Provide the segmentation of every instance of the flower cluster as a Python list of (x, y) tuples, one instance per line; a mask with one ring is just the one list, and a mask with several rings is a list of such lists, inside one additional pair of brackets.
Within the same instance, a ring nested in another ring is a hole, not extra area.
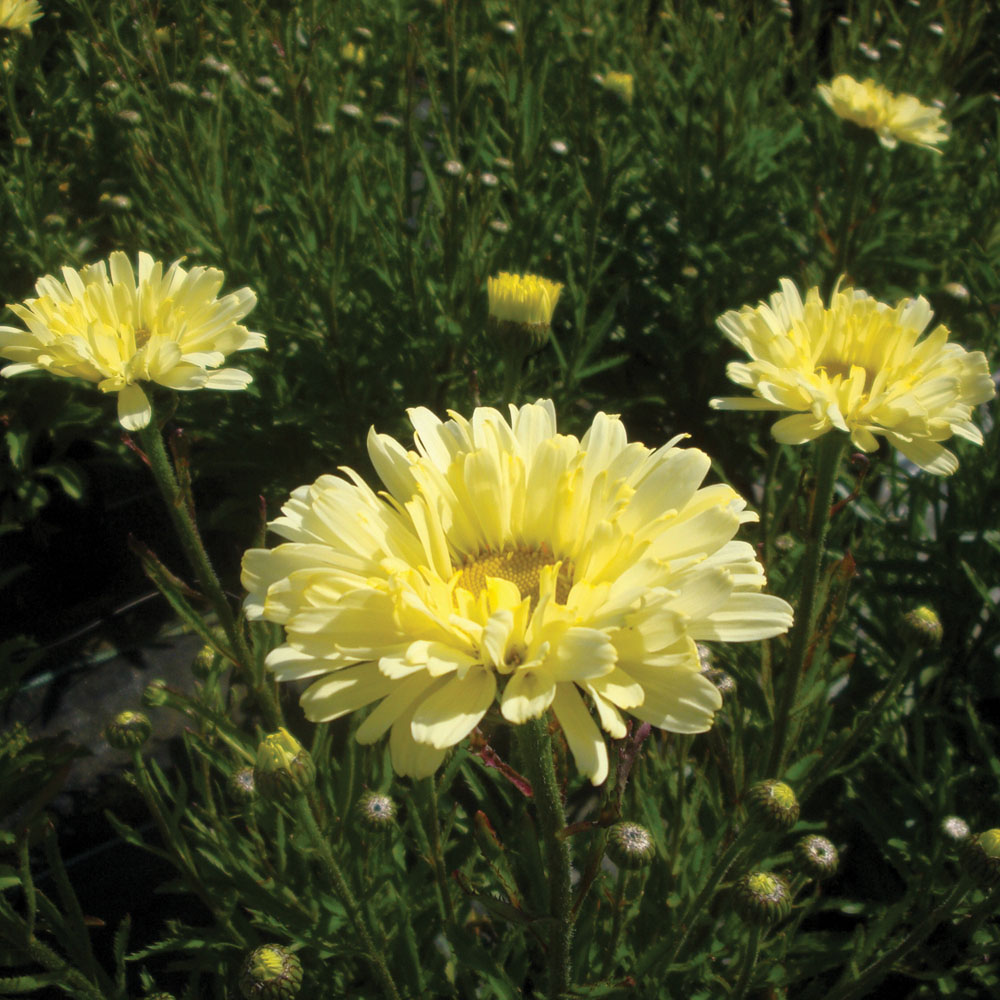
[(868, 453), (878, 448), (874, 435), (881, 435), (919, 467), (934, 474), (949, 475), (958, 468), (957, 458), (940, 443), (954, 435), (982, 445), (982, 433), (971, 421), (971, 408), (994, 397), (995, 389), (984, 354), (948, 342), (949, 331), (941, 324), (919, 341), (933, 314), (925, 298), (903, 300), (894, 308), (857, 289), (835, 289), (829, 306), (824, 306), (817, 288), (810, 289), (804, 303), (796, 286), (788, 279), (780, 280), (781, 291), (772, 295), (769, 302), (725, 313), (717, 323), (728, 338), (750, 356), (750, 363), (731, 362), (726, 370), (730, 380), (753, 391), (753, 398), (715, 398), (710, 405), (717, 409), (794, 411), (772, 427), (773, 437), (785, 444), (802, 444), (834, 429), (848, 433), (854, 446)]
[(623, 712), (667, 730), (694, 734), (708, 729), (722, 701), (717, 689), (700, 671), (696, 640), (749, 641), (781, 634), (791, 626), (792, 609), (780, 598), (761, 594), (765, 576), (749, 543), (733, 540), (741, 524), (754, 518), (739, 495), (723, 484), (702, 487), (711, 460), (699, 450), (678, 448), (678, 437), (656, 451), (628, 440), (619, 418), (600, 413), (582, 439), (558, 433), (552, 402), (510, 408), (510, 420), (488, 407), (443, 422), (426, 409), (410, 409), (416, 452), (372, 430), (368, 442), (370, 457), (388, 492), (381, 498), (349, 469), (342, 478), (327, 475), (295, 492), (271, 528), (287, 541), (272, 550), (250, 550), (242, 564), (248, 617), (284, 624), (287, 641), (268, 656), (267, 664), (279, 680), (318, 678), (301, 698), (308, 719), (328, 721), (377, 703), (356, 733), (360, 743), (371, 743), (389, 731), (394, 769), (410, 776), (428, 776), (496, 703), (504, 719), (516, 725), (553, 710), (580, 769), (598, 784), (608, 775), (608, 751), (587, 703), (611, 737), (626, 736)]
[(0, 0), (0, 30), (19, 31), (27, 35), (31, 34), (31, 23), (42, 17), (43, 13), (37, 0)]
[(849, 75), (842, 74), (835, 77), (829, 85), (819, 84), (818, 92), (823, 101), (840, 117), (874, 131), (880, 143), (887, 149), (894, 149), (899, 141), (919, 146), (940, 153), (938, 146), (949, 138), (940, 110), (922, 103), (911, 94), (896, 95), (870, 78), (860, 83)]
[(118, 419), (128, 431), (147, 427), (153, 410), (141, 383), (152, 382), (177, 390), (211, 389), (240, 390), (252, 381), (250, 374), (238, 369), (217, 369), (231, 352), (265, 347), (265, 337), (238, 324), (256, 304), (256, 295), (247, 287), (217, 299), (224, 277), (220, 270), (198, 266), (186, 272), (177, 261), (166, 270), (147, 253), (138, 254), (138, 280), (125, 253), (114, 252), (107, 263), (102, 261), (79, 270), (62, 268), (63, 281), (51, 275), (40, 278), (36, 285), (38, 297), (9, 307), (28, 328), (0, 327), (0, 356), (16, 362), (3, 368), (5, 378), (35, 369), (96, 382), (103, 392), (118, 392)]

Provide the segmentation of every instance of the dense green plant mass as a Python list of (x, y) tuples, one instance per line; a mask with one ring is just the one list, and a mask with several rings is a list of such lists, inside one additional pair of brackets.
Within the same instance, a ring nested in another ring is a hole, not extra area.
[[(773, 414), (714, 413), (708, 399), (734, 391), (725, 372), (738, 353), (715, 325), (720, 314), (771, 296), (783, 276), (828, 295), (840, 279), (888, 303), (923, 295), (959, 345), (1000, 361), (1000, 14), (994, 6), (951, 0), (845, 3), (498, 2), (172, 2), (49, 3), (28, 34), (0, 29), (0, 290), (7, 304), (31, 298), (36, 278), (125, 253), (222, 269), (227, 292), (249, 285), (259, 302), (244, 322), (267, 337), (268, 351), (239, 357), (255, 381), (243, 394), (152, 392), (156, 413), (184, 432), (165, 441), (155, 424), (123, 441), (111, 393), (37, 372), (0, 382), (1, 597), (14, 612), (0, 643), (4, 702), (42, 656), (31, 636), (53, 637), (18, 585), (52, 557), (74, 505), (146, 510), (148, 460), (181, 546), (141, 515), (137, 559), (172, 613), (207, 642), (188, 692), (152, 685), (145, 700), (184, 717), (183, 765), (167, 773), (135, 745), (127, 780), (150, 819), (140, 830), (110, 815), (117, 836), (166, 858), (200, 917), (159, 927), (154, 940), (132, 940), (127, 919), (98, 948), (44, 811), (80, 748), (11, 728), (0, 747), (2, 996), (53, 988), (71, 996), (120, 1000), (167, 986), (183, 996), (539, 997), (806, 997), (986, 995), (998, 989), (996, 902), (1000, 605), (997, 594), (1000, 428), (994, 405), (977, 408), (984, 447), (958, 442), (956, 475), (928, 476), (885, 443), (868, 455), (847, 450), (840, 430), (802, 448), (772, 441)], [(579, 779), (560, 727), (509, 724), (494, 706), (431, 780), (394, 778), (387, 748), (357, 746), (351, 718), (311, 727), (268, 676), (263, 661), (283, 640), (281, 626), (235, 618), (236, 553), (263, 543), (258, 494), (273, 513), (291, 489), (348, 464), (374, 485), (364, 447), (370, 425), (402, 439), (406, 407), (471, 409), (552, 397), (564, 432), (583, 433), (597, 410), (622, 414), (631, 438), (653, 447), (684, 431), (762, 516), (748, 531), (773, 593), (795, 604), (800, 623), (788, 636), (740, 646), (716, 644), (708, 671), (724, 702), (710, 733), (688, 737), (638, 725), (610, 744), (610, 779), (598, 789)], [(816, 86), (844, 72), (939, 108), (949, 134), (935, 151), (901, 142), (892, 150), (818, 99)], [(488, 321), (487, 279), (503, 270), (561, 283), (550, 333), (515, 357)], [(295, 780), (253, 782), (265, 735), (272, 765)], [(759, 783), (781, 779), (802, 808), (777, 808)], [(941, 620), (928, 637), (902, 615), (928, 604)]]

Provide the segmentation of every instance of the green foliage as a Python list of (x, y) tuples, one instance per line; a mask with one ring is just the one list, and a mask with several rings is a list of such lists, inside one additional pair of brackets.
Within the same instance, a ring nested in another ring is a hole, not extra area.
[[(959, 343), (997, 359), (1000, 264), (997, 12), (986, 4), (857, 2), (839, 19), (825, 4), (605, 2), (565, 4), (302, 0), (287, 4), (68, 0), (47, 10), (30, 37), (2, 35), (0, 284), (7, 303), (27, 298), (38, 276), (105, 257), (114, 248), (223, 268), (227, 291), (248, 284), (260, 299), (249, 325), (268, 334), (269, 355), (246, 358), (256, 382), (233, 399), (192, 392), (176, 413), (187, 443), (174, 450), (174, 522), (194, 506), (191, 480), (214, 501), (201, 523), (229, 528), (246, 548), (261, 529), (254, 498), (283, 499), (290, 489), (362, 456), (369, 425), (397, 434), (406, 408), (501, 404), (503, 350), (486, 335), (486, 279), (500, 269), (537, 272), (564, 284), (549, 343), (520, 372), (525, 398), (554, 397), (567, 432), (579, 430), (597, 408), (623, 413), (632, 436), (652, 445), (687, 430), (762, 513), (755, 540), (773, 592), (796, 602), (813, 573), (816, 615), (790, 688), (788, 640), (719, 649), (717, 665), (737, 680), (711, 733), (697, 738), (635, 730), (612, 747), (619, 771), (598, 791), (569, 776), (566, 745), (552, 738), (557, 789), (523, 794), (536, 765), (495, 712), (430, 782), (394, 779), (384, 747), (359, 748), (349, 721), (295, 730), (317, 764), (316, 788), (279, 802), (232, 797), (231, 774), (253, 763), (261, 736), (300, 711), (280, 704), (262, 665), (281, 629), (221, 619), (226, 637), (203, 620), (197, 594), (147, 547), (134, 549), (173, 612), (219, 654), (190, 694), (158, 687), (155, 700), (185, 716), (182, 767), (167, 771), (135, 752), (128, 778), (153, 823), (144, 829), (108, 814), (115, 835), (168, 861), (177, 874), (162, 890), (200, 901), (211, 921), (166, 921), (154, 943), (131, 946), (127, 919), (100, 955), (43, 812), (78, 748), (10, 733), (0, 752), (0, 965), (0, 996), (60, 989), (66, 996), (123, 998), (167, 980), (187, 998), (232, 993), (247, 951), (274, 941), (293, 947), (303, 966), (302, 996), (550, 997), (550, 942), (562, 940), (574, 997), (782, 995), (841, 1000), (873, 994), (891, 973), (913, 997), (996, 992), (996, 898), (961, 878), (939, 823), (956, 812), (976, 831), (996, 826), (1000, 515), (1000, 421), (984, 412), (985, 447), (957, 446), (963, 468), (947, 481), (919, 473), (888, 449), (842, 466), (826, 546), (811, 544), (818, 490), (809, 452), (771, 444), (766, 419), (708, 412), (731, 356), (714, 324), (721, 312), (770, 295), (782, 275), (829, 290), (841, 273), (884, 301), (923, 293)], [(0, 537), (46, 531), (58, 499), (84, 504), (96, 464), (134, 461), (121, 442), (112, 399), (87, 386), (30, 374), (0, 385)], [(942, 103), (952, 133), (940, 156), (904, 144), (889, 154), (829, 112), (814, 89), (841, 71)], [(772, 928), (747, 929), (732, 904), (732, 886), (751, 869), (789, 874), (794, 908)], [(790, 831), (759, 829), (747, 816), (748, 789), (778, 776), (798, 792), (802, 816)], [(656, 846), (650, 866), (621, 872), (606, 860), (607, 830), (621, 818), (643, 824)], [(794, 842), (819, 830), (842, 849), (842, 871), (819, 885), (795, 870)], [(900, 614), (930, 603), (945, 626), (940, 649), (919, 651), (902, 641)], [(39, 660), (26, 634), (0, 645), (4, 701)], [(389, 833), (373, 835), (356, 814), (368, 789), (390, 793), (402, 807)], [(566, 851), (576, 874), (568, 901), (574, 933), (560, 937), (557, 874)], [(631, 103), (599, 83), (613, 69), (634, 75)], [(198, 583), (227, 612), (226, 598), (205, 555)], [(25, 565), (3, 565), (0, 588), (15, 588)], [(566, 805), (561, 827), (540, 800)]]

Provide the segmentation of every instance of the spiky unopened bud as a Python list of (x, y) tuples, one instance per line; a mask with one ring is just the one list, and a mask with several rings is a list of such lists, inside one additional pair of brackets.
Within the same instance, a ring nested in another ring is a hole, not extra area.
[(310, 755), (286, 729), (268, 735), (259, 745), (253, 774), (257, 790), (265, 799), (276, 800), (289, 798), (311, 787), (315, 780), (315, 766)]
[(212, 646), (205, 644), (196, 655), (192, 662), (191, 667), (192, 673), (196, 679), (203, 681), (207, 680), (211, 676), (215, 669), (217, 664), (217, 655)]
[(252, 767), (246, 766), (238, 769), (231, 774), (228, 783), (228, 789), (231, 796), (235, 801), (245, 804), (254, 800), (257, 796), (256, 784)]
[(390, 831), (395, 825), (397, 809), (393, 800), (385, 794), (370, 791), (361, 796), (357, 804), (357, 814), (361, 822), (367, 829), (381, 833)]
[(148, 739), (152, 732), (152, 728), (149, 718), (143, 713), (131, 711), (122, 711), (106, 727), (104, 733), (107, 742), (112, 748), (122, 750), (132, 750), (141, 747)]
[(647, 828), (635, 822), (623, 821), (612, 826), (609, 832), (607, 844), (607, 854), (611, 861), (622, 868), (634, 869), (643, 867), (651, 862), (655, 852), (652, 836)]
[(293, 1000), (297, 995), (302, 982), (303, 972), (300, 960), (285, 947), (275, 944), (267, 944), (254, 949), (246, 958), (240, 976), (240, 989), (246, 1000)]
[(791, 908), (791, 895), (788, 883), (781, 876), (768, 872), (757, 871), (747, 873), (736, 882), (734, 889), (734, 905), (740, 916), (749, 923), (764, 925), (775, 923), (788, 915)]
[(141, 701), (144, 707), (151, 708), (161, 707), (165, 705), (169, 698), (166, 681), (160, 679), (155, 679), (149, 683), (142, 694)]
[(786, 831), (792, 829), (799, 817), (800, 807), (794, 792), (786, 783), (775, 780), (766, 780), (755, 783), (750, 789), (747, 796), (747, 809), (751, 820), (772, 831)]
[(903, 631), (907, 640), (923, 648), (933, 648), (939, 645), (943, 636), (943, 630), (940, 620), (934, 610), (927, 606), (921, 606), (904, 615), (902, 622)]
[(833, 875), (838, 867), (839, 857), (837, 850), (833, 843), (825, 837), (814, 835), (809, 835), (799, 840), (794, 849), (794, 856), (803, 872), (813, 879), (819, 880)]
[(1000, 882), (1000, 829), (996, 828), (971, 836), (960, 842), (960, 857), (964, 870), (984, 889), (991, 889)]

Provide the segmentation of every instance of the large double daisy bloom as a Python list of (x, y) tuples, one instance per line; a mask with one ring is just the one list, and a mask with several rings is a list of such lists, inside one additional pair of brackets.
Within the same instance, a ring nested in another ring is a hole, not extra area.
[(357, 731), (358, 741), (371, 744), (389, 731), (394, 770), (416, 778), (432, 774), (451, 747), (463, 740), (496, 702), (504, 719), (516, 725), (553, 710), (580, 770), (597, 785), (608, 776), (608, 754), (598, 724), (615, 739), (627, 735), (623, 712), (667, 730), (690, 734), (708, 730), (721, 700), (716, 688), (701, 674), (694, 641), (755, 641), (787, 631), (793, 619), (788, 603), (760, 592), (766, 579), (749, 543), (733, 540), (741, 524), (754, 518), (739, 495), (726, 485), (702, 486), (711, 462), (700, 450), (676, 447), (679, 437), (656, 451), (628, 440), (620, 419), (599, 412), (583, 439), (558, 433), (551, 401), (510, 408), (510, 420), (489, 407), (443, 421), (424, 408), (409, 410), (417, 450), (409, 452), (391, 437), (371, 431), (367, 449), (386, 490), (379, 495), (350, 469), (297, 489), (270, 528), (286, 541), (272, 550), (250, 550), (242, 563), (248, 616), (282, 623), (287, 639), (266, 661), (279, 680), (317, 678), (301, 697), (305, 713), (314, 722), (331, 720), (375, 704)]
[(217, 369), (231, 352), (265, 347), (265, 337), (238, 324), (256, 304), (256, 295), (246, 287), (217, 299), (224, 277), (218, 269), (198, 266), (186, 272), (177, 261), (166, 270), (147, 253), (139, 253), (137, 277), (125, 253), (114, 252), (107, 263), (102, 261), (78, 270), (62, 268), (63, 280), (47, 275), (36, 282), (37, 297), (8, 307), (28, 328), (0, 327), (0, 356), (16, 362), (2, 369), (5, 377), (40, 369), (61, 376), (73, 376), (97, 383), (102, 392), (117, 392), (119, 421), (128, 431), (147, 427), (153, 411), (141, 383), (152, 382), (178, 390), (211, 389), (237, 390), (246, 388), (253, 378), (241, 369)]
[(869, 453), (879, 446), (874, 435), (881, 435), (916, 465), (932, 474), (947, 475), (958, 469), (957, 458), (940, 443), (954, 435), (982, 445), (982, 432), (971, 422), (972, 408), (996, 395), (985, 355), (948, 342), (949, 331), (941, 324), (920, 340), (933, 315), (925, 298), (905, 299), (894, 307), (879, 301), (860, 289), (835, 289), (828, 307), (823, 304), (817, 287), (809, 290), (804, 303), (793, 281), (781, 279), (779, 291), (766, 303), (725, 313), (717, 323), (728, 338), (749, 355), (749, 363), (731, 362), (726, 373), (732, 381), (753, 391), (753, 397), (712, 399), (711, 406), (717, 409), (795, 411), (773, 425), (772, 434), (781, 443), (800, 444), (833, 430), (848, 432), (855, 447)]
[(819, 96), (839, 117), (874, 131), (881, 145), (887, 149), (894, 149), (900, 141), (940, 152), (936, 147), (948, 139), (946, 126), (939, 109), (924, 104), (910, 94), (896, 95), (870, 78), (860, 82), (845, 73), (835, 77), (829, 85), (821, 84), (818, 88)]

